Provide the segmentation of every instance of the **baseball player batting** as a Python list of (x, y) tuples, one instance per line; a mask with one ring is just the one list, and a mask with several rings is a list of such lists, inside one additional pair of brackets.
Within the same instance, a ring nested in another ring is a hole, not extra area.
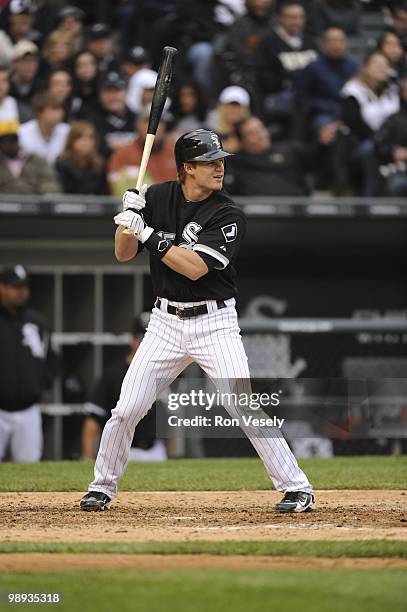
[[(80, 504), (82, 510), (97, 511), (106, 509), (117, 492), (117, 485), (125, 470), (136, 425), (150, 409), (157, 396), (192, 362), (197, 362), (212, 380), (250, 379), (248, 364), (241, 338), (235, 306), (237, 292), (235, 262), (246, 227), (246, 220), (243, 213), (222, 189), (225, 158), (230, 154), (223, 150), (219, 136), (213, 131), (201, 129), (182, 135), (175, 144), (175, 158), (179, 180), (141, 188), (140, 193), (129, 190), (123, 196), (123, 211), (114, 218), (116, 224), (115, 251), (118, 261), (130, 261), (146, 248), (149, 252), (153, 289), (157, 297), (144, 338), (124, 378), (118, 403), (104, 429), (95, 465), (94, 478)], [(276, 509), (281, 512), (302, 512), (314, 508), (314, 497), (311, 485), (282, 436), (257, 437), (250, 431), (245, 430), (262, 461), (276, 489), (285, 493)], [(224, 406), (232, 414), (233, 408)]]

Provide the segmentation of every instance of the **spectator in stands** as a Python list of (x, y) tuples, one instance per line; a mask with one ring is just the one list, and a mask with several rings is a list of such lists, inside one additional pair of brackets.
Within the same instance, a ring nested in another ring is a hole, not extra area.
[(117, 150), (131, 142), (134, 137), (134, 127), (135, 115), (128, 108), (126, 104), (127, 85), (126, 82), (120, 74), (115, 72), (108, 72), (102, 79), (100, 86), (98, 107), (94, 110), (90, 110), (89, 113), (81, 113), (81, 118), (88, 120), (95, 125), (100, 141), (100, 151), (105, 158), (109, 157), (113, 151)]
[(309, 64), (299, 75), (296, 86), (298, 103), (303, 107), (307, 117), (317, 129), (327, 124), (337, 121), (340, 115), (341, 103), (341, 90), (345, 83), (356, 73), (357, 67), (353, 60), (347, 56), (347, 43), (346, 34), (339, 28), (329, 28), (324, 32), (322, 40), (322, 53), (317, 59)]
[(400, 111), (390, 116), (384, 123), (375, 136), (375, 141), (376, 151), (381, 168), (381, 173), (386, 181), (386, 194), (394, 197), (403, 196), (407, 196), (407, 75), (401, 79), (400, 96)]
[(53, 165), (56, 159), (64, 149), (67, 135), (69, 131), (69, 125), (63, 122), (64, 112), (63, 104), (50, 95), (45, 93), (36, 95), (33, 101), (34, 114), (36, 118), (22, 125), (21, 125), (19, 134), (21, 147), (28, 153), (34, 153), (46, 159), (49, 164)]
[(377, 48), (387, 59), (390, 65), (390, 77), (396, 82), (402, 75), (407, 72), (407, 64), (404, 51), (399, 38), (395, 33), (387, 31), (378, 39)]
[(335, 140), (340, 126), (341, 104), (341, 90), (346, 81), (354, 75), (357, 69), (356, 65), (346, 54), (347, 43), (346, 34), (338, 28), (329, 28), (324, 33), (321, 46), (322, 52), (319, 58), (307, 66), (299, 75), (296, 89), (297, 107), (303, 110), (301, 131), (304, 140), (310, 140), (318, 143), (316, 150), (315, 179), (315, 188), (337, 192), (338, 186), (332, 182), (336, 160)]
[(146, 85), (150, 88), (155, 86), (157, 75), (155, 71), (151, 70), (151, 61), (150, 56), (147, 50), (140, 46), (136, 46), (123, 56), (121, 63), (121, 68), (124, 74), (128, 79), (128, 87), (126, 103), (130, 110), (137, 114), (139, 113), (143, 105), (143, 93)]
[[(373, 196), (378, 190), (378, 174), (374, 152), (373, 135), (382, 125), (387, 118), (399, 110), (400, 104), (398, 91), (396, 86), (390, 83), (390, 69), (389, 62), (383, 54), (377, 51), (373, 51), (368, 56), (358, 74), (347, 82), (342, 90), (342, 106), (341, 119), (348, 132), (347, 136), (343, 129), (339, 137), (342, 150), (336, 172), (348, 172), (348, 177), (344, 176), (342, 183), (350, 184), (364, 196)], [(361, 184), (358, 188), (358, 174)]]
[(11, 120), (18, 121), (19, 117), (17, 102), (12, 96), (8, 95), (10, 89), (9, 72), (8, 68), (0, 66), (0, 121), (7, 120)]
[(97, 62), (95, 57), (89, 51), (83, 51), (76, 56), (73, 66), (73, 112), (79, 117), (86, 116), (96, 108), (98, 101), (98, 93), (99, 75)]
[(80, 52), (84, 44), (84, 28), (83, 28), (85, 16), (84, 11), (76, 6), (68, 5), (61, 9), (58, 13), (58, 23), (57, 27), (59, 31), (68, 32), (72, 36), (73, 42), (72, 41), (73, 51), (76, 53)]
[(275, 0), (246, 0), (246, 14), (237, 19), (226, 31), (224, 43), (216, 59), (216, 63), (221, 65), (223, 81), (241, 85), (248, 89), (253, 99), (257, 90), (256, 84), (255, 53), (262, 39), (272, 28), (272, 20), (276, 4)]
[(393, 24), (392, 25), (392, 30), (399, 38), (403, 47), (405, 52), (407, 53), (407, 2), (405, 1), (398, 3), (397, 2), (391, 12)]
[(241, 149), (235, 156), (231, 157), (226, 166), (225, 186), (232, 194), (241, 195), (297, 196), (306, 195), (308, 191), (305, 180), (306, 164), (310, 162), (310, 157), (300, 144), (290, 142), (273, 144), (271, 137), (266, 127), (259, 118), (252, 116), (244, 120), (238, 125), (237, 129), (241, 142)]
[(36, 10), (35, 3), (31, 0), (11, 0), (9, 7), (8, 27), (7, 29), (9, 37), (14, 45), (20, 41), (25, 40), (30, 40), (35, 43), (39, 43), (41, 39), (41, 34), (33, 28), (35, 11)]
[(86, 39), (85, 50), (93, 54), (96, 59), (98, 65), (98, 69), (100, 73), (119, 70), (119, 64), (114, 53), (113, 34), (109, 26), (103, 23), (95, 23), (88, 28), (86, 35)]
[(63, 70), (55, 70), (50, 75), (48, 81), (47, 93), (56, 99), (63, 105), (64, 111), (64, 121), (68, 121), (71, 119), (73, 112), (72, 87), (72, 78), (70, 72)]
[(105, 169), (105, 161), (99, 153), (97, 143), (97, 135), (94, 127), (91, 123), (83, 121), (77, 121), (72, 123), (66, 142), (64, 150), (56, 162), (56, 169), (60, 182), (65, 193), (79, 194), (102, 195), (107, 193), (107, 189)]
[(39, 50), (37, 46), (30, 41), (21, 41), (13, 48), (12, 64), (10, 80), (10, 94), (17, 100), (20, 119), (22, 123), (32, 118), (33, 114), (31, 101), (33, 96), (37, 90), (37, 77), (39, 66)]
[(20, 149), (18, 135), (19, 123), (12, 121), (0, 121), (0, 193), (11, 194), (36, 194), (59, 193), (60, 187), (54, 172), (45, 160), (34, 154), (24, 152)]
[(258, 83), (264, 94), (280, 92), (292, 85), (299, 70), (304, 68), (317, 57), (316, 46), (315, 42), (305, 31), (306, 17), (304, 9), (301, 3), (294, 0), (286, 0), (280, 5), (277, 25), (263, 38), (258, 48), (257, 58), (258, 72)]
[(21, 264), (3, 270), (0, 277), (0, 461), (4, 460), (8, 449), (11, 460), (17, 462), (36, 462), (41, 459), (43, 446), (42, 422), (39, 404), (42, 395), (46, 388), (50, 386), (57, 371), (56, 357), (51, 348), (49, 327), (41, 315), (27, 306), (30, 295), (28, 274)]
[[(146, 107), (140, 112), (136, 124), (136, 136), (130, 144), (113, 153), (108, 163), (108, 178), (112, 194), (119, 196), (129, 187), (136, 184), (142, 156), (147, 131), (150, 108)], [(162, 119), (158, 128), (144, 181), (148, 185), (159, 182), (175, 180), (177, 174), (174, 159), (172, 141), (167, 140), (165, 133), (165, 114)]]
[[(91, 414), (84, 419), (81, 439), (82, 453), (82, 460), (94, 460), (97, 453), (101, 432), (106, 422), (109, 418), (118, 401), (123, 380), (129, 365), (140, 345), (145, 329), (139, 318), (135, 318), (133, 325), (133, 339), (127, 355), (117, 363), (106, 368), (102, 376), (96, 383), (93, 393), (92, 402), (88, 404)], [(155, 403), (136, 429), (128, 458), (132, 461), (163, 461), (167, 459), (167, 454), (164, 442), (157, 439), (156, 430), (157, 411)]]
[(208, 122), (208, 127), (215, 130), (222, 138), (224, 149), (232, 153), (238, 151), (241, 145), (240, 140), (237, 135), (236, 126), (244, 119), (250, 116), (250, 97), (248, 92), (243, 88), (239, 86), (229, 86), (222, 91), (219, 97), (217, 108), (209, 115)]
[(360, 29), (360, 25), (362, 10), (361, 3), (357, 0), (316, 0), (312, 9), (313, 23), (316, 32), (320, 33), (329, 28), (338, 28), (345, 32), (348, 36), (358, 36)]
[(73, 41), (72, 35), (68, 32), (53, 30), (45, 40), (42, 52), (42, 58), (40, 67), (39, 78), (45, 82), (47, 81), (51, 72), (57, 70), (69, 70), (69, 64), (74, 52)]
[(171, 117), (171, 128), (180, 134), (197, 129), (202, 128), (208, 125), (208, 108), (204, 94), (199, 84), (191, 80), (186, 80), (180, 82), (174, 92), (169, 110)]

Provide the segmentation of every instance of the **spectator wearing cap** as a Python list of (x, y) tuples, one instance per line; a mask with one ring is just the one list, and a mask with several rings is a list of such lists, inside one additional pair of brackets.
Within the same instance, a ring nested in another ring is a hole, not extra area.
[(8, 121), (6, 120), (18, 121), (19, 117), (18, 108), (16, 100), (12, 96), (8, 95), (10, 89), (9, 72), (8, 68), (0, 66), (0, 121)]
[[(135, 125), (136, 136), (130, 144), (113, 153), (108, 162), (108, 179), (112, 194), (119, 196), (132, 185), (136, 184), (147, 132), (150, 108), (146, 106), (139, 114)], [(166, 117), (164, 112), (158, 128), (144, 181), (149, 185), (154, 183), (175, 180), (177, 175), (173, 152), (173, 142), (166, 135)]]
[[(87, 404), (90, 415), (84, 418), (81, 438), (82, 454), (82, 460), (94, 460), (98, 449), (101, 433), (106, 422), (110, 417), (112, 409), (116, 407), (124, 377), (129, 366), (140, 345), (145, 332), (145, 326), (142, 322), (140, 317), (136, 317), (133, 323), (132, 338), (128, 353), (118, 362), (106, 368), (100, 379), (96, 381), (92, 395), (92, 401)], [(129, 455), (130, 461), (163, 461), (167, 459), (167, 453), (164, 442), (158, 439), (156, 433), (157, 407), (154, 402), (152, 408), (142, 420), (135, 432)]]
[(95, 56), (91, 53), (87, 51), (81, 51), (75, 58), (73, 64), (73, 111), (77, 118), (86, 117), (97, 107), (98, 101), (99, 77), (98, 65)]
[(126, 104), (127, 84), (124, 78), (118, 72), (109, 72), (103, 76), (100, 84), (98, 105), (96, 109), (88, 114), (84, 113), (80, 117), (92, 122), (95, 126), (100, 140), (100, 152), (106, 159), (115, 151), (128, 144), (133, 140), (135, 115), (128, 108)]
[(78, 53), (83, 48), (84, 42), (84, 24), (85, 14), (83, 10), (78, 7), (71, 5), (67, 5), (58, 12), (57, 19), (58, 23), (57, 28), (60, 31), (69, 33), (72, 37), (72, 45), (74, 53)]
[(64, 115), (64, 108), (63, 104), (53, 97), (45, 93), (43, 94), (37, 94), (33, 101), (34, 114), (36, 118), (22, 125), (21, 125), (19, 134), (21, 147), (28, 153), (34, 153), (44, 158), (52, 166), (64, 148), (67, 135), (69, 131), (69, 125), (63, 121)]
[(55, 174), (53, 170), (44, 159), (34, 154), (24, 152), (19, 145), (19, 140), (18, 136), (19, 124), (14, 121), (0, 121), (0, 193), (7, 194), (38, 194), (59, 193), (61, 190)]
[(21, 264), (3, 270), (0, 276), (0, 454), (0, 460), (7, 458), (15, 462), (36, 462), (41, 460), (43, 445), (42, 422), (39, 404), (43, 393), (51, 384), (57, 372), (57, 360), (51, 346), (51, 336), (49, 327), (41, 314), (28, 307), (30, 295), (28, 274)]
[(236, 125), (246, 118), (251, 115), (250, 106), (250, 97), (248, 91), (239, 86), (228, 86), (219, 95), (217, 107), (209, 116), (209, 127), (221, 135), (224, 149), (229, 152), (233, 153), (239, 150), (240, 146), (240, 140), (237, 136), (236, 129)]
[(142, 46), (136, 46), (123, 56), (121, 62), (121, 69), (128, 79), (127, 105), (134, 113), (138, 114), (143, 106), (143, 91), (147, 88), (151, 89), (155, 87), (157, 77), (157, 73), (151, 69), (151, 60), (148, 52)]
[(243, 120), (237, 127), (237, 132), (241, 142), (241, 150), (229, 160), (226, 166), (225, 188), (233, 194), (245, 196), (254, 195), (283, 196), (300, 196), (307, 195), (306, 173), (311, 157), (301, 144), (293, 142), (283, 142), (273, 143), (269, 132), (264, 124), (259, 118), (253, 116)]
[(13, 44), (16, 44), (20, 41), (25, 40), (29, 40), (37, 44), (39, 44), (41, 40), (41, 33), (34, 29), (34, 18), (36, 10), (35, 3), (31, 0), (11, 0), (9, 6), (8, 25), (7, 32)]
[(12, 62), (10, 80), (10, 95), (16, 99), (18, 106), (20, 119), (22, 123), (32, 119), (33, 115), (32, 102), (32, 98), (37, 91), (38, 85), (37, 77), (39, 69), (39, 50), (37, 46), (30, 41), (21, 41), (13, 48)]
[(98, 65), (98, 69), (101, 74), (110, 71), (119, 71), (119, 63), (114, 52), (113, 38), (113, 34), (109, 26), (103, 23), (96, 23), (87, 28), (86, 37), (85, 49), (94, 55)]
[(71, 126), (64, 150), (56, 163), (56, 170), (63, 189), (64, 193), (98, 195), (102, 195), (107, 193), (107, 188), (105, 168), (105, 161), (98, 151), (97, 136), (95, 128), (91, 123), (83, 121), (74, 121)]
[(199, 84), (192, 80), (186, 80), (179, 83), (173, 94), (169, 110), (171, 117), (171, 129), (176, 131), (180, 135), (187, 132), (206, 127), (209, 121), (208, 114), (208, 107), (205, 96)]

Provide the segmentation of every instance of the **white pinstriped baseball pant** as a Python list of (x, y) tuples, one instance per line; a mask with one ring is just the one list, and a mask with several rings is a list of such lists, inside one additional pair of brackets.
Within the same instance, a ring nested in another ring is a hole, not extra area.
[[(126, 469), (135, 427), (151, 407), (157, 396), (192, 362), (197, 362), (211, 379), (249, 379), (249, 369), (240, 334), (234, 298), (225, 301), (227, 308), (217, 309), (215, 301), (189, 303), (169, 302), (175, 306), (186, 307), (206, 303), (209, 314), (183, 319), (166, 312), (168, 300), (161, 298), (161, 309), (154, 307), (146, 333), (135, 355), (123, 381), (119, 399), (110, 419), (105, 425), (95, 466), (93, 482), (89, 486), (89, 491), (100, 491), (112, 498), (117, 494), (117, 484)], [(270, 436), (254, 437), (252, 432), (244, 430), (262, 460), (275, 488), (280, 491), (300, 491), (312, 492), (312, 487), (303, 471), (299, 467), (296, 460), (284, 438), (273, 430)], [(225, 407), (232, 416), (236, 416), (233, 406)]]

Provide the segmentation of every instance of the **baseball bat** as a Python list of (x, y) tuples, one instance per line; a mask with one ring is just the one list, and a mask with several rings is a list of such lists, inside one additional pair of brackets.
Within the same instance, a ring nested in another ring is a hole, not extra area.
[[(168, 94), (171, 81), (174, 61), (178, 51), (175, 47), (167, 46), (163, 48), (161, 60), (152, 100), (147, 133), (143, 151), (141, 163), (136, 185), (136, 189), (139, 191), (143, 183), (148, 163), (158, 127), (163, 111)], [(131, 230), (125, 229), (123, 233), (132, 235)]]

